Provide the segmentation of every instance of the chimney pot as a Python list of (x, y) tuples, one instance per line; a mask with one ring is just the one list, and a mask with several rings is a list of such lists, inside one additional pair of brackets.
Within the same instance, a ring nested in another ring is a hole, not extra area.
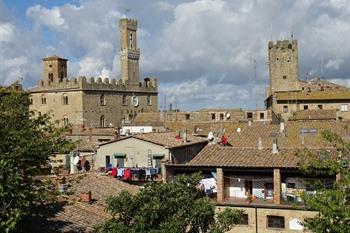
[(277, 154), (278, 152), (277, 143), (275, 142), (277, 141), (273, 142), (272, 147), (272, 154)]
[(263, 148), (262, 142), (262, 138), (260, 137), (259, 136), (258, 143), (258, 150), (262, 150)]
[(285, 131), (285, 123), (284, 122), (280, 122), (280, 133), (284, 133)]

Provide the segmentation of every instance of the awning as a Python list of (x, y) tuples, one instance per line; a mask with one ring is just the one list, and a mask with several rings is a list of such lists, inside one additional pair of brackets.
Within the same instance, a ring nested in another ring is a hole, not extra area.
[(161, 159), (165, 157), (165, 155), (163, 154), (152, 154), (153, 159)]
[(115, 153), (113, 154), (114, 158), (125, 158), (126, 156), (126, 154), (124, 153)]

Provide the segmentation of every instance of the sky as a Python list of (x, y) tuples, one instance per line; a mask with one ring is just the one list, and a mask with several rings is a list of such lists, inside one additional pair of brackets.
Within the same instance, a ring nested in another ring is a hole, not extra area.
[(55, 54), (69, 59), (68, 68), (68, 76), (105, 77), (119, 79), (120, 70), (119, 55), (119, 33), (118, 22), (121, 17), (125, 17), (128, 8), (127, 17), (138, 19), (138, 46), (141, 50), (140, 67), (141, 79), (145, 77), (157, 77), (159, 85), (159, 109), (169, 108), (169, 103), (182, 110), (196, 110), (204, 108), (240, 108), (247, 109), (264, 108), (265, 90), (268, 84), (267, 48), (268, 42), (293, 38), (298, 40), (300, 79), (309, 79), (315, 76), (350, 87), (350, 5), (348, 0), (244, 0), (63, 0), (0, 0), (0, 85), (8, 85), (20, 79), (26, 88), (34, 87), (42, 77), (42, 58)]

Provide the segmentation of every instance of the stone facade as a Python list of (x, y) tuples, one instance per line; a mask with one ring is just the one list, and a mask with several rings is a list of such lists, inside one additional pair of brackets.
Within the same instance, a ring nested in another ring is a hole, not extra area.
[[(288, 233), (305, 232), (309, 232), (300, 224), (304, 219), (313, 217), (318, 213), (314, 211), (307, 211), (298, 209), (284, 208), (270, 208), (258, 207), (254, 208), (248, 207), (237, 207), (221, 206), (217, 206), (217, 211), (221, 211), (225, 208), (229, 208), (240, 209), (244, 211), (245, 217), (247, 221), (243, 224), (240, 224), (233, 227), (230, 232), (252, 233), (259, 232), (263, 233), (274, 232), (283, 232)], [(271, 217), (280, 217), (284, 223), (284, 227), (278, 227), (280, 228), (269, 227), (268, 220)]]
[(298, 51), (297, 40), (286, 40), (282, 41), (278, 41), (274, 44), (271, 40), (268, 45), (269, 68), (270, 76), (270, 92), (272, 93), (282, 91), (291, 91), (299, 89), (299, 82), (298, 75), (299, 71), (298, 62)]
[(31, 96), (31, 109), (38, 114), (52, 112), (52, 121), (56, 121), (61, 125), (69, 124), (76, 125), (83, 125), (89, 127), (116, 127), (122, 123), (130, 121), (138, 114), (144, 112), (158, 112), (158, 92), (157, 79), (146, 78), (140, 82), (139, 77), (139, 63), (140, 51), (137, 47), (136, 35), (137, 25), (137, 21), (132, 19), (121, 19), (119, 23), (120, 27), (120, 51), (121, 77), (119, 80), (104, 78), (106, 79), (98, 78), (74, 77), (70, 79), (67, 78), (67, 59), (61, 58), (57, 56), (53, 56), (43, 59), (44, 71), (44, 79), (39, 81), (38, 86), (30, 90)]
[(300, 80), (299, 77), (298, 54), (297, 40), (283, 40), (285, 41), (269, 42), (268, 47), (270, 85), (267, 89), (265, 103), (266, 109), (272, 110), (274, 113), (279, 115), (282, 119), (287, 120), (294, 115), (294, 113), (299, 111), (320, 109), (327, 110), (337, 110), (340, 119), (350, 119), (350, 116), (348, 108), (350, 103), (350, 89), (346, 87), (325, 81), (318, 78), (310, 80)]

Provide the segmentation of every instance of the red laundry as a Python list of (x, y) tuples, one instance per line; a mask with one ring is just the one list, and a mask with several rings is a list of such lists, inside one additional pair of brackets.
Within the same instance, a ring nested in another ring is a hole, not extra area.
[(113, 168), (112, 171), (112, 176), (115, 177), (117, 176), (117, 168)]
[(131, 180), (131, 170), (129, 169), (125, 169), (124, 172), (123, 176), (123, 180)]

